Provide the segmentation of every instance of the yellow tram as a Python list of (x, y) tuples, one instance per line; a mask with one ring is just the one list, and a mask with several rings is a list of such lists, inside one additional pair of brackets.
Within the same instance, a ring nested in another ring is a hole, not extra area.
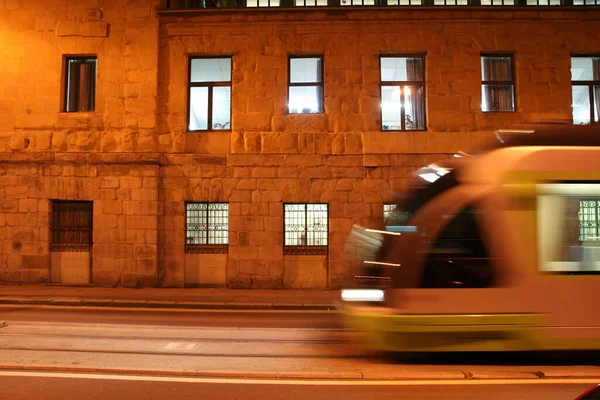
[(357, 333), (365, 345), (376, 350), (409, 352), (600, 349), (600, 126), (558, 126), (519, 132), (497, 132), (498, 142), (472, 153), (459, 155), (449, 162), (431, 165), (419, 170), (410, 190), (392, 213), (384, 229), (370, 229), (356, 226), (348, 239), (348, 248), (358, 255), (360, 267), (351, 283), (341, 291), (341, 307), (346, 325)]

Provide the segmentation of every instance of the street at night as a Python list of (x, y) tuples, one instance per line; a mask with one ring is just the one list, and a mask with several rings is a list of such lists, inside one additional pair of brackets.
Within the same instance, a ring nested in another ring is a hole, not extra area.
[(351, 342), (347, 334), (341, 327), (337, 313), (330, 311), (270, 311), (110, 309), (106, 308), (2, 306), (1, 310), (6, 322), (0, 330), (0, 382), (7, 381), (11, 399), (115, 398), (128, 399), (194, 398), (269, 399), (335, 398), (358, 399), (376, 397), (386, 399), (401, 396), (418, 399), (540, 399), (571, 399), (593, 385), (600, 376), (600, 370), (592, 360), (574, 355), (559, 360), (541, 356), (493, 355), (487, 360), (480, 355), (440, 356), (427, 357), (426, 363), (405, 362), (365, 351)]

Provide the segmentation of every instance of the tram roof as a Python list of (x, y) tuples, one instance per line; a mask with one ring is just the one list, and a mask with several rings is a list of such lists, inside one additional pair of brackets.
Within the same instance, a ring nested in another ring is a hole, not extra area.
[(474, 153), (479, 153), (507, 147), (542, 146), (583, 146), (600, 147), (600, 125), (596, 124), (590, 125), (574, 125), (559, 124), (555, 125), (546, 125), (526, 127), (517, 129), (498, 130), (496, 132), (497, 142), (488, 144), (476, 149)]

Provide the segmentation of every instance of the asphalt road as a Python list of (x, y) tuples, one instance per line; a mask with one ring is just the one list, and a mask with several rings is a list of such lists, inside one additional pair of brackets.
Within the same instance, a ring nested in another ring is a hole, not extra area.
[[(513, 356), (508, 354), (438, 356), (410, 364), (367, 352), (352, 345), (336, 314), (324, 311), (246, 311), (130, 309), (0, 306), (0, 317), (0, 360), (0, 399), (105, 399), (204, 398), (227, 399), (361, 399), (365, 398), (388, 399), (571, 399), (600, 379), (599, 357), (593, 357), (587, 364), (577, 357), (548, 362), (531, 354)], [(586, 378), (585, 382), (555, 379), (563, 377)], [(60, 375), (41, 375), (39, 371), (56, 372)], [(334, 385), (314, 379), (336, 380)], [(223, 380), (199, 380), (203, 377)]]
[(33, 374), (24, 377), (21, 373), (0, 373), (1, 398), (16, 400), (60, 400), (67, 399), (106, 400), (117, 399), (121, 400), (208, 399), (251, 400), (291, 400), (296, 399), (327, 400), (333, 399), (356, 400), (372, 399), (383, 400), (413, 399), (420, 400), (513, 400), (564, 400), (573, 399), (594, 385), (590, 383), (572, 383), (564, 382), (549, 384), (512, 384), (508, 382), (480, 383), (474, 384), (451, 382), (437, 382), (415, 386), (413, 382), (404, 383), (382, 382), (360, 385), (341, 382), (336, 383), (303, 381), (297, 382), (276, 381), (260, 382), (221, 381), (180, 378), (167, 379), (158, 377), (142, 381), (140, 377), (89, 375), (70, 374), (59, 377), (46, 374)]

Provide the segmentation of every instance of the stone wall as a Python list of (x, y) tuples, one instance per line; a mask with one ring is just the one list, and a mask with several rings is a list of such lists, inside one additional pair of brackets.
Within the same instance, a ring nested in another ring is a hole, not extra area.
[[(338, 287), (348, 272), (343, 253), (344, 240), (354, 223), (381, 227), (383, 205), (406, 186), (409, 175), (417, 168), (483, 141), (493, 129), (571, 116), (570, 54), (600, 54), (600, 12), (593, 8), (534, 8), (530, 10), (441, 8), (368, 10), (352, 9), (323, 10), (293, 9), (204, 10), (189, 12), (159, 11), (160, 0), (70, 1), (0, 0), (0, 273), (0, 282), (47, 282), (50, 278), (49, 224), (51, 199), (94, 201), (94, 242), (91, 254), (92, 284), (107, 286), (201, 286), (202, 262), (211, 262), (210, 282), (238, 288), (322, 287), (322, 275), (307, 278), (298, 270), (305, 260), (317, 271), (325, 264), (327, 287)], [(380, 131), (379, 55), (425, 53), (427, 132), (384, 132)], [(229, 55), (233, 58), (232, 132), (186, 132), (189, 55)], [(329, 203), (329, 250), (326, 258), (283, 256), (283, 204), (287, 202)], [(227, 256), (193, 257), (184, 253), (184, 202), (229, 202), (229, 248)], [(318, 54), (324, 57), (325, 114), (287, 115), (287, 62), (289, 54)], [(481, 113), (480, 52), (514, 52), (517, 111), (513, 113)], [(61, 113), (64, 55), (98, 55), (96, 111), (81, 113)]]
[[(157, 0), (117, 0), (108, 2), (87, 0), (69, 1), (47, 0), (10, 0), (0, 2), (0, 151), (157, 151), (156, 122), (158, 38)], [(68, 55), (96, 55), (98, 60), (96, 102), (96, 109), (92, 112), (63, 113), (64, 57)]]
[(153, 286), (157, 284), (158, 238), (158, 217), (162, 208), (158, 200), (158, 159), (156, 155), (57, 153), (37, 153), (33, 154), (4, 154), (0, 156), (0, 239), (2, 246), (0, 257), (0, 282), (48, 282), (50, 274), (50, 205), (52, 200), (82, 200), (93, 201), (93, 217), (92, 282), (99, 285)]

